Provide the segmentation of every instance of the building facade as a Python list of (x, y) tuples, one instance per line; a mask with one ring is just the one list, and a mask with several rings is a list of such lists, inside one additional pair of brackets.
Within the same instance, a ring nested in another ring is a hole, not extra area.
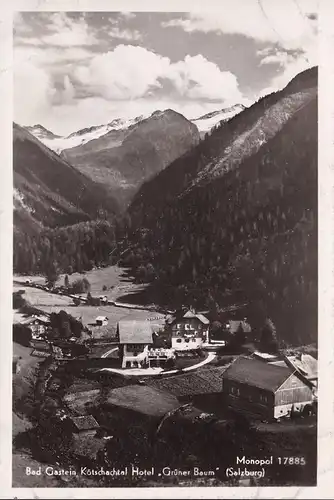
[(277, 419), (281, 417), (299, 413), (310, 409), (314, 398), (311, 384), (299, 377), (297, 372), (293, 371), (288, 366), (277, 366), (257, 360), (257, 359), (240, 356), (226, 370), (223, 374), (223, 393), (228, 405), (244, 413), (268, 420)]
[(136, 367), (140, 368), (148, 365), (149, 359), (149, 346), (151, 346), (153, 342), (153, 331), (150, 323), (146, 320), (139, 320), (123, 319), (118, 322), (117, 333), (119, 340), (119, 353), (122, 364), (122, 368), (132, 367)]
[(203, 314), (197, 313), (193, 310), (190, 310), (185, 313), (183, 313), (171, 319), (169, 324), (171, 331), (171, 347), (177, 351), (183, 351), (200, 349), (204, 343), (209, 343), (209, 328), (210, 322)]

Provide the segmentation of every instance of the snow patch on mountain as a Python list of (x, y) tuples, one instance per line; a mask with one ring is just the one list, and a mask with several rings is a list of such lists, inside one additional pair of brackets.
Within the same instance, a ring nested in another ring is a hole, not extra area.
[(15, 204), (17, 209), (19, 205), (20, 206), (24, 209), (30, 213), (34, 213), (35, 210), (27, 205), (26, 203), (23, 195), (18, 189), (14, 188), (13, 191), (14, 205), (15, 207)]
[(55, 136), (52, 132), (46, 131), (50, 134), (45, 134), (46, 129), (39, 125), (31, 127), (26, 127), (26, 129), (46, 146), (58, 154), (60, 154), (63, 150), (73, 148), (85, 144), (90, 141), (101, 137), (113, 130), (118, 130), (127, 129), (132, 126), (143, 120), (145, 116), (141, 116), (131, 119), (115, 119), (109, 123), (104, 125), (93, 126), (89, 128), (82, 129), (66, 136)]
[(240, 104), (236, 104), (236, 105), (223, 109), (211, 112), (204, 115), (198, 118), (191, 120), (197, 127), (200, 133), (205, 133), (210, 131), (214, 127), (218, 124), (223, 121), (224, 122), (229, 120), (241, 112), (246, 109), (244, 105)]

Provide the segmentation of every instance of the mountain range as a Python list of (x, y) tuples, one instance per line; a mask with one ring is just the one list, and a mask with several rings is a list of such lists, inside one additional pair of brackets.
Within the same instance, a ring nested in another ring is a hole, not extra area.
[[(20, 269), (45, 261), (50, 246), (55, 249), (53, 257), (61, 267), (84, 269), (106, 258), (117, 243), (121, 263), (130, 267), (137, 280), (150, 282), (154, 300), (172, 306), (183, 304), (218, 310), (222, 306), (235, 306), (256, 322), (270, 315), (276, 326), (280, 339), (299, 344), (316, 340), (317, 320), (317, 67), (298, 74), (283, 90), (265, 96), (248, 108), (237, 105), (228, 110), (218, 110), (191, 121), (172, 110), (158, 111), (149, 116), (127, 121), (118, 120), (79, 131), (65, 138), (58, 137), (39, 125), (27, 130), (14, 124), (14, 225), (21, 233), (27, 228), (36, 234), (42, 229), (104, 218), (116, 221), (111, 224), (79, 227), (48, 235), (41, 250), (35, 241), (29, 241), (31, 258), (28, 264), (20, 261)], [(80, 245), (83, 237), (86, 251), (76, 259), (76, 244), (71, 250), (72, 256), (64, 261), (63, 253), (73, 239)], [(117, 221), (114, 215), (125, 210), (125, 215)], [(59, 154), (46, 147), (46, 141), (58, 150)], [(60, 237), (68, 242), (60, 244)]]
[[(93, 140), (108, 134), (111, 131), (120, 133), (116, 137), (122, 138), (122, 131), (126, 135), (127, 130), (131, 130), (132, 127), (141, 121), (146, 120), (151, 115), (141, 115), (137, 117), (125, 119), (121, 118), (117, 118), (106, 124), (92, 126), (73, 132), (66, 136), (62, 136), (55, 134), (40, 124), (24, 127), (33, 135), (49, 148), (59, 154), (64, 150), (70, 149), (79, 146), (83, 145)], [(197, 118), (190, 120), (198, 129), (201, 137), (222, 121), (226, 121), (245, 109), (245, 105), (237, 104), (230, 107), (214, 111), (203, 115)]]
[(142, 183), (151, 178), (198, 143), (200, 139), (216, 125), (226, 121), (244, 109), (244, 105), (236, 105), (231, 107), (209, 113), (191, 121), (187, 120), (184, 116), (172, 110), (157, 111), (148, 116), (139, 116), (133, 119), (115, 119), (107, 124), (89, 127), (72, 133), (65, 137), (57, 135), (39, 124), (25, 128), (37, 139), (91, 179), (108, 187), (112, 196), (116, 199), (121, 207), (125, 208)]
[(124, 261), (141, 280), (148, 278), (154, 282), (154, 296), (170, 303), (185, 302), (213, 308), (220, 304), (245, 305), (244, 313), (258, 317), (267, 313), (273, 318), (281, 337), (288, 341), (315, 341), (317, 328), (317, 68), (312, 68), (296, 76), (282, 91), (270, 94), (216, 128), (207, 138), (144, 185), (136, 195), (128, 211), (129, 229), (126, 240), (130, 249)]
[(177, 158), (181, 156), (198, 143), (200, 139), (197, 128), (182, 115), (172, 110), (155, 111), (150, 117), (124, 127), (110, 129), (108, 133), (79, 146), (63, 150), (61, 156), (87, 176), (107, 186), (122, 207), (125, 207), (142, 183), (161, 171)]

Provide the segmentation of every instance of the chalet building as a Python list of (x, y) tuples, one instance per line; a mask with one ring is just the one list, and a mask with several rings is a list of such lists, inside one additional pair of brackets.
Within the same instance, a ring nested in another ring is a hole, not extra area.
[(130, 367), (134, 367), (135, 365), (140, 368), (148, 364), (149, 356), (149, 347), (153, 342), (153, 332), (151, 324), (146, 320), (123, 319), (118, 322), (117, 328), (117, 332), (119, 340), (119, 351), (122, 362), (122, 368), (126, 368), (130, 363)]
[(95, 318), (95, 324), (98, 326), (107, 326), (108, 324), (108, 317), (104, 316), (99, 316)]
[(63, 340), (59, 339), (51, 342), (51, 351), (56, 359), (72, 359), (77, 357), (86, 355), (88, 352), (88, 348), (84, 345), (70, 339), (68, 340)]
[(226, 370), (222, 375), (223, 381), (223, 393), (228, 405), (240, 411), (269, 420), (275, 419), (303, 411), (307, 412), (311, 410), (313, 401), (313, 395), (312, 386), (306, 379), (302, 379), (297, 372), (286, 366), (278, 366), (258, 360), (254, 358), (239, 356)]
[(171, 347), (177, 351), (182, 351), (200, 349), (205, 342), (209, 343), (209, 327), (210, 321), (202, 313), (197, 313), (190, 308), (187, 312), (177, 315), (169, 320), (169, 326), (171, 330)]

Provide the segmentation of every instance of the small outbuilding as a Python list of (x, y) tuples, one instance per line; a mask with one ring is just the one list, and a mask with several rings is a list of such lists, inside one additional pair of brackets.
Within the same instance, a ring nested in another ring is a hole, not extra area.
[(107, 326), (108, 324), (108, 317), (104, 316), (99, 316), (97, 317), (96, 317), (95, 321), (96, 325), (101, 326)]

